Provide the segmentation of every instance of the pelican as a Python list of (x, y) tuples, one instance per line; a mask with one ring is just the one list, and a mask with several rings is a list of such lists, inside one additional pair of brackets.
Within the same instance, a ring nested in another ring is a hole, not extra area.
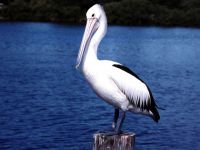
[(156, 104), (151, 91), (144, 81), (143, 81), (132, 71), (127, 67), (119, 63), (113, 61), (107, 60), (99, 60), (97, 56), (97, 50), (100, 43), (102, 39), (105, 35), (107, 31), (107, 20), (106, 15), (102, 6), (98, 4), (94, 4), (86, 13), (87, 21), (84, 33), (80, 47), (78, 55), (76, 64), (76, 68), (82, 72), (85, 78), (95, 93), (102, 99), (106, 102), (114, 107), (115, 111), (112, 126), (114, 133), (118, 134), (122, 133), (121, 129), (125, 116), (126, 112), (128, 111), (149, 116), (157, 123), (160, 118)]

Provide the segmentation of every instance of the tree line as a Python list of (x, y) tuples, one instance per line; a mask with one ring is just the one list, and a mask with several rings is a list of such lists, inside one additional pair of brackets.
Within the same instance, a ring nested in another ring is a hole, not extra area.
[(149, 25), (172, 26), (191, 26), (200, 27), (200, 0), (136, 0), (100, 0), (96, 1), (92, 0), (84, 0), (80, 1), (76, 0), (16, 0), (0, 0), (0, 4), (2, 2), (6, 5), (0, 9), (0, 16), (1, 20), (16, 21), (42, 21), (61, 22), (71, 24), (81, 24), (85, 22), (85, 14), (88, 8), (94, 4), (99, 3), (103, 4), (105, 10), (110, 24), (125, 25)]

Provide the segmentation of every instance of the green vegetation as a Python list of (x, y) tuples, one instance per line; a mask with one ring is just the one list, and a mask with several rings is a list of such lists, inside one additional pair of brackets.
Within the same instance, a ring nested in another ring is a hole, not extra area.
[[(129, 25), (151, 25), (174, 26), (193, 26), (200, 27), (200, 0), (137, 0), (104, 0), (104, 7), (106, 11), (108, 17), (108, 21), (110, 24)], [(85, 22), (85, 13), (89, 7), (93, 5), (95, 1), (84, 0), (80, 1), (76, 0), (21, 0), (8, 0), (6, 7), (0, 9), (0, 18), (3, 18), (3, 20), (16, 21), (44, 21), (61, 22), (75, 24), (79, 24)]]
[(106, 4), (105, 7), (108, 15), (108, 19), (110, 23), (116, 24), (135, 25), (154, 25), (175, 26), (200, 26), (200, 1), (198, 0), (167, 0), (169, 1), (161, 0), (124, 0), (120, 2), (115, 2)]

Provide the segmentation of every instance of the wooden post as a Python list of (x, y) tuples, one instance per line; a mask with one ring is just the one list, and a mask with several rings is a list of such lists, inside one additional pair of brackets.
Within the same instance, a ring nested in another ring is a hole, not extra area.
[(133, 133), (125, 133), (117, 135), (108, 135), (105, 133), (97, 133), (93, 135), (93, 150), (134, 150), (135, 138), (135, 134)]

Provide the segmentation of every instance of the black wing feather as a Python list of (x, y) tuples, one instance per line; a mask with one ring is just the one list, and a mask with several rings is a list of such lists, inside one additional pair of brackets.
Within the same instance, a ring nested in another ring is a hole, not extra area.
[(133, 104), (133, 105), (138, 107), (139, 105), (141, 108), (141, 105), (143, 110), (144, 109), (149, 110), (153, 113), (153, 117), (154, 121), (158, 122), (158, 121), (160, 118), (160, 116), (156, 108), (157, 106), (154, 99), (153, 95), (150, 89), (145, 82), (141, 79), (140, 79), (138, 75), (136, 74), (131, 70), (127, 67), (119, 64), (113, 64), (113, 66), (122, 70), (130, 74), (135, 77), (146, 85), (150, 95), (150, 101), (149, 99), (148, 103), (142, 103), (142, 105), (141, 104), (140, 106), (140, 101), (138, 101), (138, 104)]

